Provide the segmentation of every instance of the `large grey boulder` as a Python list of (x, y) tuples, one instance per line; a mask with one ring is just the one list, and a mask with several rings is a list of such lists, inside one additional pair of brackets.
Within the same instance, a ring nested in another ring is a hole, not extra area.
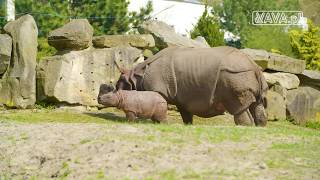
[(148, 49), (146, 49), (143, 51), (143, 55), (146, 59), (152, 57), (154, 55), (152, 51)]
[(320, 90), (320, 72), (311, 70), (307, 70), (303, 71), (303, 73), (298, 75), (298, 76), (300, 80), (302, 85), (311, 86), (316, 88)]
[(128, 46), (140, 48), (150, 48), (155, 46), (155, 42), (153, 36), (149, 34), (141, 34), (143, 35), (138, 34), (134, 34), (132, 35), (108, 35), (98, 36), (93, 38), (93, 43), (94, 47), (101, 48), (113, 47), (124, 46)]
[(100, 84), (107, 83), (105, 84), (113, 83), (117, 80), (120, 74), (114, 63), (116, 61), (124, 68), (132, 68), (134, 62), (142, 56), (142, 50), (131, 47), (122, 47), (120, 48), (89, 49), (78, 51), (74, 51), (64, 54), (46, 58), (40, 61), (37, 78), (38, 82), (38, 100), (42, 100), (51, 101), (57, 103), (65, 103), (75, 105), (98, 106), (97, 98), (99, 91)]
[(314, 88), (310, 87), (299, 87), (298, 89), (290, 90), (288, 91), (287, 98), (287, 116), (290, 118), (294, 119), (297, 124), (304, 125), (307, 121), (314, 120), (317, 116), (317, 114), (320, 115), (320, 91)]
[(139, 29), (140, 34), (152, 34), (155, 39), (156, 43), (156, 47), (160, 48), (158, 49), (163, 49), (167, 47), (181, 46), (184, 47), (193, 47), (198, 48), (209, 47), (209, 46), (201, 42), (196, 41), (180, 35), (175, 32), (174, 28), (163, 22), (154, 20), (151, 20), (144, 22)]
[(58, 50), (80, 50), (85, 49), (92, 45), (93, 31), (93, 29), (87, 19), (74, 19), (69, 22), (62, 27), (50, 32), (48, 36), (48, 43), (52, 46), (56, 48)]
[(269, 86), (269, 87), (274, 85), (277, 84), (289, 90), (290, 89), (294, 89), (298, 87), (300, 83), (300, 82), (299, 78), (295, 75), (294, 74), (278, 72), (276, 73), (271, 73), (263, 72), (263, 74)]
[(38, 30), (35, 22), (32, 16), (28, 15), (25, 15), (14, 21), (8, 23), (3, 29), (12, 37), (13, 46), (10, 66), (0, 81), (0, 102), (10, 107), (25, 108), (33, 106), (35, 102), (36, 98), (36, 68), (37, 42)]
[(0, 34), (0, 77), (5, 73), (7, 69), (10, 62), (12, 47), (12, 40), (10, 36), (6, 34)]
[(243, 52), (252, 58), (263, 70), (267, 69), (272, 70), (283, 72), (286, 72), (296, 74), (300, 74), (304, 71), (306, 66), (304, 60), (300, 60), (296, 59), (286, 56), (278, 54), (272, 53), (270, 53), (264, 50), (250, 49), (242, 49), (241, 51)]
[(281, 95), (276, 92), (272, 91), (268, 91), (266, 98), (267, 98), (267, 107), (266, 109), (268, 120), (285, 120), (286, 118), (286, 104), (284, 99), (282, 95)]
[(270, 86), (269, 85), (269, 90), (272, 91), (273, 91), (281, 95), (286, 102), (287, 90), (288, 92), (288, 90), (282, 86), (278, 84), (274, 84)]

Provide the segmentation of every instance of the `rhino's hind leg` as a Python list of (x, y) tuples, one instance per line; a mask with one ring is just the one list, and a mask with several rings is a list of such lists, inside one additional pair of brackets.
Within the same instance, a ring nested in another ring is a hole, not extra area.
[(234, 115), (234, 120), (236, 125), (247, 126), (252, 126), (254, 123), (254, 119), (251, 114), (249, 110), (250, 109), (247, 109), (245, 110), (240, 113)]
[(193, 116), (190, 112), (186, 111), (183, 107), (177, 106), (178, 109), (182, 117), (184, 124), (192, 124), (193, 122)]
[(254, 118), (254, 122), (256, 126), (266, 126), (267, 122), (267, 117), (264, 106), (263, 107), (263, 103), (258, 103), (260, 104), (254, 103), (250, 106), (250, 111)]

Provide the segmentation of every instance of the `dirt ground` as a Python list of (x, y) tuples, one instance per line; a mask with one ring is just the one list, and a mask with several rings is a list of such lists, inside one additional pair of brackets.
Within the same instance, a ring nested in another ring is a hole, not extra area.
[(33, 123), (17, 122), (9, 120), (2, 120), (0, 115), (0, 179), (118, 179), (279, 179), (320, 179), (320, 156), (319, 150), (320, 140), (319, 131), (313, 130), (288, 127), (255, 128), (224, 126), (208, 126), (202, 125), (186, 126), (179, 124), (168, 125), (117, 123), (67, 123), (53, 122)]

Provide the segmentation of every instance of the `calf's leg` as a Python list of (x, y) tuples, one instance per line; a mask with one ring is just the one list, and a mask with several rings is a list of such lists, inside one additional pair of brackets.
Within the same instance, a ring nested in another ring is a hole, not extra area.
[(133, 121), (137, 118), (136, 117), (135, 113), (134, 113), (130, 111), (126, 112), (125, 112), (127, 120), (132, 121)]
[(156, 105), (158, 106), (157, 107), (154, 112), (151, 118), (154, 122), (163, 123), (167, 123), (167, 103), (160, 103)]
[(163, 114), (159, 115), (155, 115), (151, 117), (152, 120), (157, 123), (167, 123), (166, 116), (166, 114)]

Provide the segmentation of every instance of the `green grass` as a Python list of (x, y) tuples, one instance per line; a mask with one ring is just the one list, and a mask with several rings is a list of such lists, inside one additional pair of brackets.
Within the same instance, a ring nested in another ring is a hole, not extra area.
[[(100, 113), (95, 112), (83, 113), (68, 111), (46, 110), (23, 110), (25, 111), (17, 110), (3, 111), (0, 115), (0, 121), (10, 122), (11, 121), (25, 123), (94, 123), (110, 125), (121, 124), (129, 124), (135, 127), (142, 128), (144, 131), (150, 133), (146, 140), (154, 140), (156, 137), (151, 133), (155, 130), (159, 131), (162, 134), (169, 134), (171, 138), (167, 140), (176, 143), (182, 143), (182, 140), (177, 137), (182, 136), (189, 137), (192, 139), (206, 139), (212, 142), (220, 142), (223, 140), (237, 141), (246, 140), (246, 137), (251, 137), (256, 135), (257, 133), (261, 136), (276, 135), (294, 135), (304, 137), (320, 135), (320, 131), (308, 128), (293, 125), (289, 122), (285, 121), (268, 122), (268, 126), (265, 128), (251, 127), (236, 127), (231, 119), (223, 120), (219, 117), (206, 119), (195, 117), (194, 120), (194, 125), (188, 126), (183, 125), (182, 121), (178, 113), (171, 111), (168, 112), (169, 125), (167, 124), (155, 124), (150, 120), (138, 120), (134, 122), (128, 122), (125, 118), (123, 113), (115, 109), (108, 109), (108, 112)], [(86, 143), (90, 141), (84, 139), (81, 143)], [(214, 132), (212, 129), (214, 126)]]
[(93, 116), (88, 114), (84, 114), (69, 112), (48, 111), (33, 111), (35, 112), (27, 111), (20, 112), (18, 111), (12, 111), (9, 113), (5, 113), (0, 115), (0, 120), (6, 120), (22, 122), (29, 123), (42, 123), (46, 122), (65, 123), (106, 123), (106, 119)]
[[(5, 111), (1, 112), (0, 116), (0, 120), (9, 120), (21, 122), (32, 123), (50, 122), (63, 123), (110, 123), (114, 122), (123, 123), (128, 123), (123, 112), (113, 108), (103, 109), (105, 110), (101, 111), (105, 113), (98, 112), (78, 113), (71, 111), (64, 111), (54, 110), (53, 106), (47, 105), (38, 105), (42, 107), (35, 110), (13, 110)], [(213, 119), (215, 120), (201, 118), (194, 116), (194, 124), (205, 125), (230, 125), (234, 126), (232, 118), (228, 116), (228, 120), (225, 120), (224, 117), (218, 116)], [(169, 111), (168, 113), (170, 124), (182, 124), (182, 121), (180, 117), (180, 114), (174, 111)], [(148, 119), (139, 119), (134, 123), (152, 124), (152, 121)]]
[[(320, 131), (318, 130), (293, 125), (288, 121), (269, 122), (267, 128), (249, 127), (235, 127), (232, 121), (220, 124), (215, 124), (215, 119), (207, 119), (195, 118), (195, 125), (189, 126), (183, 125), (180, 117), (175, 112), (169, 112), (169, 117), (170, 124), (155, 124), (148, 120), (136, 121), (135, 123), (129, 122), (124, 118), (124, 114), (116, 110), (107, 110), (110, 112), (102, 113), (82, 113), (53, 111), (11, 111), (0, 114), (0, 120), (8, 122), (12, 121), (22, 123), (96, 123), (114, 127), (121, 126), (122, 124), (129, 125), (140, 129), (147, 135), (142, 137), (138, 134), (136, 135), (118, 134), (119, 139), (146, 142), (153, 142), (157, 141), (170, 144), (182, 145), (187, 143), (200, 144), (203, 142), (215, 143), (219, 143), (227, 141), (234, 142), (244, 142), (256, 139), (269, 139), (273, 137), (284, 137), (291, 136), (308, 139), (312, 139), (314, 137), (320, 137)], [(78, 143), (83, 144), (89, 143), (93, 140), (87, 139), (83, 139)], [(293, 143), (293, 149), (296, 149), (300, 151), (307, 151), (307, 149), (301, 149), (302, 145), (295, 147)], [(22, 134), (20, 139), (27, 139), (28, 137)], [(110, 141), (110, 137), (106, 137), (103, 141)], [(319, 142), (316, 142), (311, 148), (316, 145), (320, 147)], [(290, 146), (287, 144), (281, 144), (277, 146)]]
[(319, 120), (317, 121), (311, 121), (306, 123), (306, 127), (320, 130), (320, 121)]
[[(94, 112), (86, 113), (81, 113), (51, 110), (21, 111), (16, 110), (4, 111), (0, 114), (0, 122), (9, 123), (72, 123), (94, 123), (99, 124), (106, 128), (115, 130), (115, 134), (104, 136), (98, 139), (81, 139), (78, 146), (103, 142), (110, 142), (115, 139), (121, 142), (134, 142), (140, 146), (144, 144), (153, 143), (159, 144), (154, 148), (147, 148), (139, 151), (139, 153), (132, 153), (132, 158), (137, 158), (146, 156), (150, 158), (162, 156), (176, 148), (184, 147), (188, 145), (195, 146), (206, 144), (211, 144), (215, 145), (231, 143), (233, 147), (242, 146), (244, 149), (234, 149), (230, 152), (232, 155), (245, 157), (252, 153), (263, 153), (262, 160), (270, 171), (290, 171), (296, 179), (303, 178), (304, 173), (311, 169), (315, 170), (320, 168), (320, 132), (318, 128), (308, 128), (294, 125), (287, 121), (268, 122), (268, 126), (264, 128), (256, 127), (236, 127), (232, 120), (224, 120), (218, 117), (209, 119), (195, 118), (195, 125), (187, 126), (182, 124), (180, 116), (175, 111), (168, 111), (170, 124), (155, 124), (148, 120), (141, 120), (133, 123), (126, 120), (123, 113), (114, 109), (108, 109), (101, 113)], [(165, 169), (162, 171), (156, 172), (154, 176), (147, 177), (144, 179), (207, 179), (213, 173), (220, 177), (236, 177), (240, 179), (246, 179), (246, 172), (221, 169), (214, 170), (210, 169), (204, 169), (198, 172), (191, 168), (178, 171), (174, 169)], [(59, 176), (63, 179), (67, 179), (71, 171), (67, 162), (63, 162)], [(138, 129), (140, 133), (117, 133), (116, 129), (126, 128), (128, 127)], [(10, 141), (28, 140), (28, 136), (22, 133), (17, 137), (8, 137)], [(97, 169), (97, 173), (91, 179), (101, 179), (105, 178), (102, 170)], [(207, 154), (217, 153), (215, 147), (206, 149)], [(286, 175), (280, 174), (276, 176), (282, 179), (288, 179)], [(83, 162), (77, 158), (77, 164)]]

